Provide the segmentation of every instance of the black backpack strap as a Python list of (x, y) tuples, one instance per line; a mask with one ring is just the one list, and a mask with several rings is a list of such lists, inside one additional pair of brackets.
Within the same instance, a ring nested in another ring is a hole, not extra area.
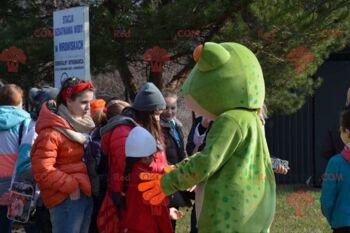
[(92, 140), (91, 135), (88, 135), (87, 138), (88, 138), (88, 142), (85, 144), (84, 145), (84, 153), (83, 160), (87, 165), (90, 159), (88, 155), (92, 154), (91, 153), (91, 144)]
[(22, 142), (23, 134), (25, 120), (23, 120), (20, 124), (19, 129), (18, 144), (20, 146)]

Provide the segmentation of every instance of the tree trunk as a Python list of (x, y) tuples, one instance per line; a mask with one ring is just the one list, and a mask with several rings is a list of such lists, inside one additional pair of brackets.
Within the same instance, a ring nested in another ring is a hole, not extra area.
[(150, 71), (150, 74), (148, 78), (148, 82), (151, 82), (158, 87), (158, 88), (161, 92), (163, 88), (162, 77), (162, 72), (154, 72)]
[(133, 81), (133, 77), (129, 69), (126, 59), (120, 59), (117, 65), (119, 73), (124, 85), (125, 89), (125, 94), (128, 102), (133, 102), (134, 99), (136, 95), (136, 86)]
[(173, 77), (166, 85), (166, 88), (172, 91), (176, 90), (176, 89), (182, 85), (191, 69), (192, 69), (193, 65), (194, 64), (187, 64), (175, 75)]

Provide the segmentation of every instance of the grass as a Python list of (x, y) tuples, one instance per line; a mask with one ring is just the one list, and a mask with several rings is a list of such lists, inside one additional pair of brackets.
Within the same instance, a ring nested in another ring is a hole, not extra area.
[[(301, 188), (290, 186), (279, 186), (277, 189), (277, 202), (275, 218), (271, 228), (271, 233), (330, 233), (332, 232), (326, 220), (321, 213), (320, 204), (320, 189)], [(190, 233), (190, 221), (191, 209), (182, 209), (185, 213), (185, 217), (177, 222), (177, 233)]]

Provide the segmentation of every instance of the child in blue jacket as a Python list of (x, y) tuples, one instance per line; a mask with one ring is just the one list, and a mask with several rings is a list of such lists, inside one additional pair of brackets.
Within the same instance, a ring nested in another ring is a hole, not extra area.
[(327, 166), (323, 179), (321, 198), (321, 207), (323, 215), (326, 217), (333, 230), (333, 233), (346, 233), (350, 232), (350, 196), (349, 198), (350, 190), (350, 110), (346, 110), (341, 113), (340, 122), (340, 136), (345, 145), (345, 146), (341, 153), (336, 155), (331, 158)]

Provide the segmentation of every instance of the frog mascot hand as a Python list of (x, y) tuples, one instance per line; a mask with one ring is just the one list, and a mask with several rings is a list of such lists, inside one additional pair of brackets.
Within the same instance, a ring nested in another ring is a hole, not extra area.
[(185, 190), (195, 185), (200, 184), (196, 192), (196, 204), (199, 229), (199, 233), (261, 233), (268, 232), (274, 216), (276, 197), (275, 193), (276, 185), (261, 121), (258, 116), (257, 111), (263, 105), (265, 93), (264, 82), (261, 68), (255, 55), (245, 46), (235, 43), (214, 43), (208, 42), (203, 46), (197, 47), (194, 53), (196, 64), (182, 88), (182, 93), (185, 98), (185, 103), (198, 114), (214, 120), (212, 127), (208, 134), (204, 150), (177, 164), (175, 169), (155, 179), (144, 174), (144, 180), (151, 180), (140, 184), (139, 190), (143, 192), (143, 197), (152, 204), (157, 204), (166, 196), (179, 190)]

